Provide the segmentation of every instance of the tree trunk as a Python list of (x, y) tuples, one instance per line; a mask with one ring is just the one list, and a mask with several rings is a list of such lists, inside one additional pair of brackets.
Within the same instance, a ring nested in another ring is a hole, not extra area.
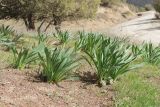
[(61, 26), (59, 25), (55, 25), (55, 29), (58, 34), (61, 30)]
[(28, 22), (26, 18), (23, 18), (23, 20), (25, 24), (27, 31), (28, 29)]
[(52, 19), (46, 27), (44, 31), (45, 32), (46, 32), (48, 28), (49, 28), (53, 21)]
[(28, 25), (28, 30), (35, 30), (35, 25), (33, 15), (31, 12), (30, 15), (29, 13), (27, 17)]
[(41, 28), (45, 22), (47, 20), (44, 19), (41, 23), (39, 27), (37, 28), (38, 36), (41, 32)]
[(53, 19), (55, 27), (55, 30), (58, 32), (62, 31), (61, 30), (61, 26), (62, 20), (61, 16), (59, 16), (53, 15)]

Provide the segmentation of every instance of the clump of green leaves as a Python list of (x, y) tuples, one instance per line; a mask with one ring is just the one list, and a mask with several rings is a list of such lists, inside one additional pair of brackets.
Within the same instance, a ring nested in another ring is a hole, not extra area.
[(151, 64), (156, 65), (160, 64), (160, 47), (159, 46), (155, 46), (151, 43), (148, 43), (144, 44), (143, 48), (142, 57), (144, 61)]
[(11, 35), (15, 32), (8, 26), (6, 26), (2, 25), (1, 27), (0, 25), (0, 40), (1, 44), (3, 42), (11, 42), (10, 37), (11, 39)]
[(93, 47), (97, 48), (103, 41), (104, 39), (102, 35), (102, 34), (91, 33), (79, 32), (78, 31), (79, 38), (75, 43), (75, 50), (77, 51), (81, 49), (81, 50), (85, 51), (86, 50), (90, 52), (90, 54), (93, 50), (92, 51)]
[(60, 43), (61, 44), (66, 44), (68, 42), (69, 38), (70, 35), (68, 31), (63, 32), (61, 31), (56, 33), (55, 32), (54, 37), (56, 37)]
[(41, 64), (43, 68), (42, 75), (42, 77), (44, 77), (46, 81), (51, 82), (57, 83), (67, 78), (68, 78), (68, 77), (70, 73), (74, 68), (78, 66), (78, 61), (80, 60), (76, 58), (76, 54), (73, 51), (73, 49), (57, 49), (57, 48), (52, 51), (51, 51), (47, 48), (45, 48), (45, 56), (41, 56), (43, 55), (39, 54), (40, 61), (41, 59)]
[(78, 35), (79, 37), (75, 43), (75, 46), (74, 44), (75, 51), (77, 51), (81, 49), (82, 49), (82, 48), (84, 45), (86, 41), (85, 34), (86, 36), (85, 32), (78, 32)]
[(0, 28), (0, 33), (4, 35), (11, 35), (15, 32), (14, 31), (10, 26), (1, 25)]
[(133, 55), (138, 56), (136, 57), (141, 56), (143, 50), (143, 46), (133, 45), (135, 44), (131, 45), (131, 47)]
[(40, 44), (45, 42), (45, 40), (46, 42), (48, 38), (47, 35), (43, 34), (39, 34), (38, 37), (38, 43)]
[[(130, 66), (130, 64), (136, 57), (131, 53), (130, 52), (130, 47), (128, 46), (126, 46), (116, 39), (109, 38), (105, 38), (107, 39), (101, 40), (101, 42), (94, 41), (92, 47), (88, 46), (88, 45), (90, 41), (86, 41), (87, 43), (88, 44), (84, 46), (85, 50), (83, 51), (89, 56), (87, 57), (84, 58), (91, 64), (93, 63), (95, 67), (97, 72), (96, 71), (97, 75), (98, 79), (97, 79), (99, 84), (103, 86), (104, 85), (109, 84), (115, 80), (118, 76), (127, 72), (136, 67)], [(91, 48), (86, 48), (89, 47)], [(97, 38), (96, 36), (95, 38)], [(93, 37), (94, 39), (94, 36)], [(88, 58), (89, 57), (89, 60)]]
[(29, 49), (24, 49), (26, 48), (19, 49), (21, 50), (16, 49), (16, 47), (12, 47), (11, 49), (14, 57), (13, 58), (13, 63), (12, 64), (14, 68), (19, 69), (23, 69), (28, 65), (38, 59), (37, 55), (36, 54), (38, 53), (34, 52), (30, 52)]
[(14, 30), (9, 26), (7, 26), (1, 25), (0, 28), (0, 43), (1, 45), (10, 46), (16, 44), (14, 43), (18, 43), (16, 42), (24, 35), (20, 35), (16, 34)]

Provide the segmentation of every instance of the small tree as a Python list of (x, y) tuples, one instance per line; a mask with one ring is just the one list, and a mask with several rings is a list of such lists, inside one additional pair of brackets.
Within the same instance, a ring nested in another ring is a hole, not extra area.
[(109, 6), (113, 4), (122, 3), (120, 2), (125, 2), (127, 0), (101, 0), (101, 5), (104, 6)]
[(157, 12), (155, 15), (157, 19), (158, 18), (159, 20), (160, 16), (160, 0), (153, 0), (153, 5), (155, 9)]
[(160, 0), (154, 0), (153, 4), (156, 11), (159, 12), (160, 12)]
[(36, 11), (36, 8), (37, 0), (1, 0), (0, 3), (0, 14), (1, 12), (0, 17), (2, 19), (7, 18), (11, 19), (10, 18), (18, 19), (16, 20), (20, 19), (23, 19), (27, 28), (27, 29), (31, 30), (29, 29), (35, 29), (34, 20), (34, 15)]
[(85, 18), (89, 18), (94, 16), (100, 3), (100, 0), (0, 0), (0, 18), (8, 18), (23, 19), (27, 28), (30, 29), (35, 29), (34, 22), (36, 20), (40, 20), (42, 23), (38, 29), (40, 30), (41, 27), (45, 21), (42, 21), (43, 20), (50, 20), (50, 21), (45, 30), (53, 23), (55, 25), (55, 29), (58, 31), (60, 31), (60, 26), (62, 22), (62, 21), (70, 19)]
[(59, 33), (60, 29), (61, 23), (66, 20), (81, 18), (89, 18), (94, 16), (100, 3), (100, 0), (41, 0), (41, 7), (40, 5), (41, 9), (41, 14), (42, 12), (43, 16), (47, 17), (47, 19), (51, 19), (50, 23), (48, 25), (45, 30), (47, 30), (47, 29), (52, 23), (52, 21), (54, 26), (55, 24), (55, 28)]

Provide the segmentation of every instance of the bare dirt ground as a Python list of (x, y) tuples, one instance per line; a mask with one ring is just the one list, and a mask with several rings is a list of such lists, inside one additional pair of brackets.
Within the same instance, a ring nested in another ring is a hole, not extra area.
[(112, 28), (111, 27), (111, 32), (115, 32), (113, 33), (117, 35), (115, 36), (128, 37), (129, 37), (130, 40), (137, 43), (145, 41), (146, 42), (151, 42), (155, 44), (159, 44), (160, 42), (160, 20), (155, 19), (155, 11), (148, 11), (150, 12), (145, 12), (141, 14), (143, 15), (139, 17), (129, 21), (124, 22), (124, 23), (119, 24)]
[(63, 87), (59, 87), (53, 84), (45, 83), (42, 82), (37, 80), (29, 73), (24, 71), (22, 72), (17, 70), (9, 69), (5, 69), (0, 72), (0, 107), (111, 107), (113, 106), (114, 96), (114, 91), (111, 86), (107, 86), (106, 88), (100, 88), (94, 84), (88, 84), (84, 82), (80, 81), (65, 81), (60, 83), (59, 85)]

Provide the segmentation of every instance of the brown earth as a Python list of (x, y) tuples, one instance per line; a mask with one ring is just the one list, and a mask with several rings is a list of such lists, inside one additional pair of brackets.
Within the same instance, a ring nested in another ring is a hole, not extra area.
[(113, 106), (114, 96), (114, 92), (111, 86), (108, 86), (104, 88), (100, 88), (94, 84), (86, 84), (85, 82), (79, 81), (72, 81), (70, 80), (62, 82), (59, 85), (63, 87), (59, 87), (54, 84), (45, 83), (37, 80), (34, 78), (31, 72), (29, 73), (24, 71), (22, 72), (17, 70), (9, 69), (5, 69), (0, 71), (0, 107), (111, 107)]

